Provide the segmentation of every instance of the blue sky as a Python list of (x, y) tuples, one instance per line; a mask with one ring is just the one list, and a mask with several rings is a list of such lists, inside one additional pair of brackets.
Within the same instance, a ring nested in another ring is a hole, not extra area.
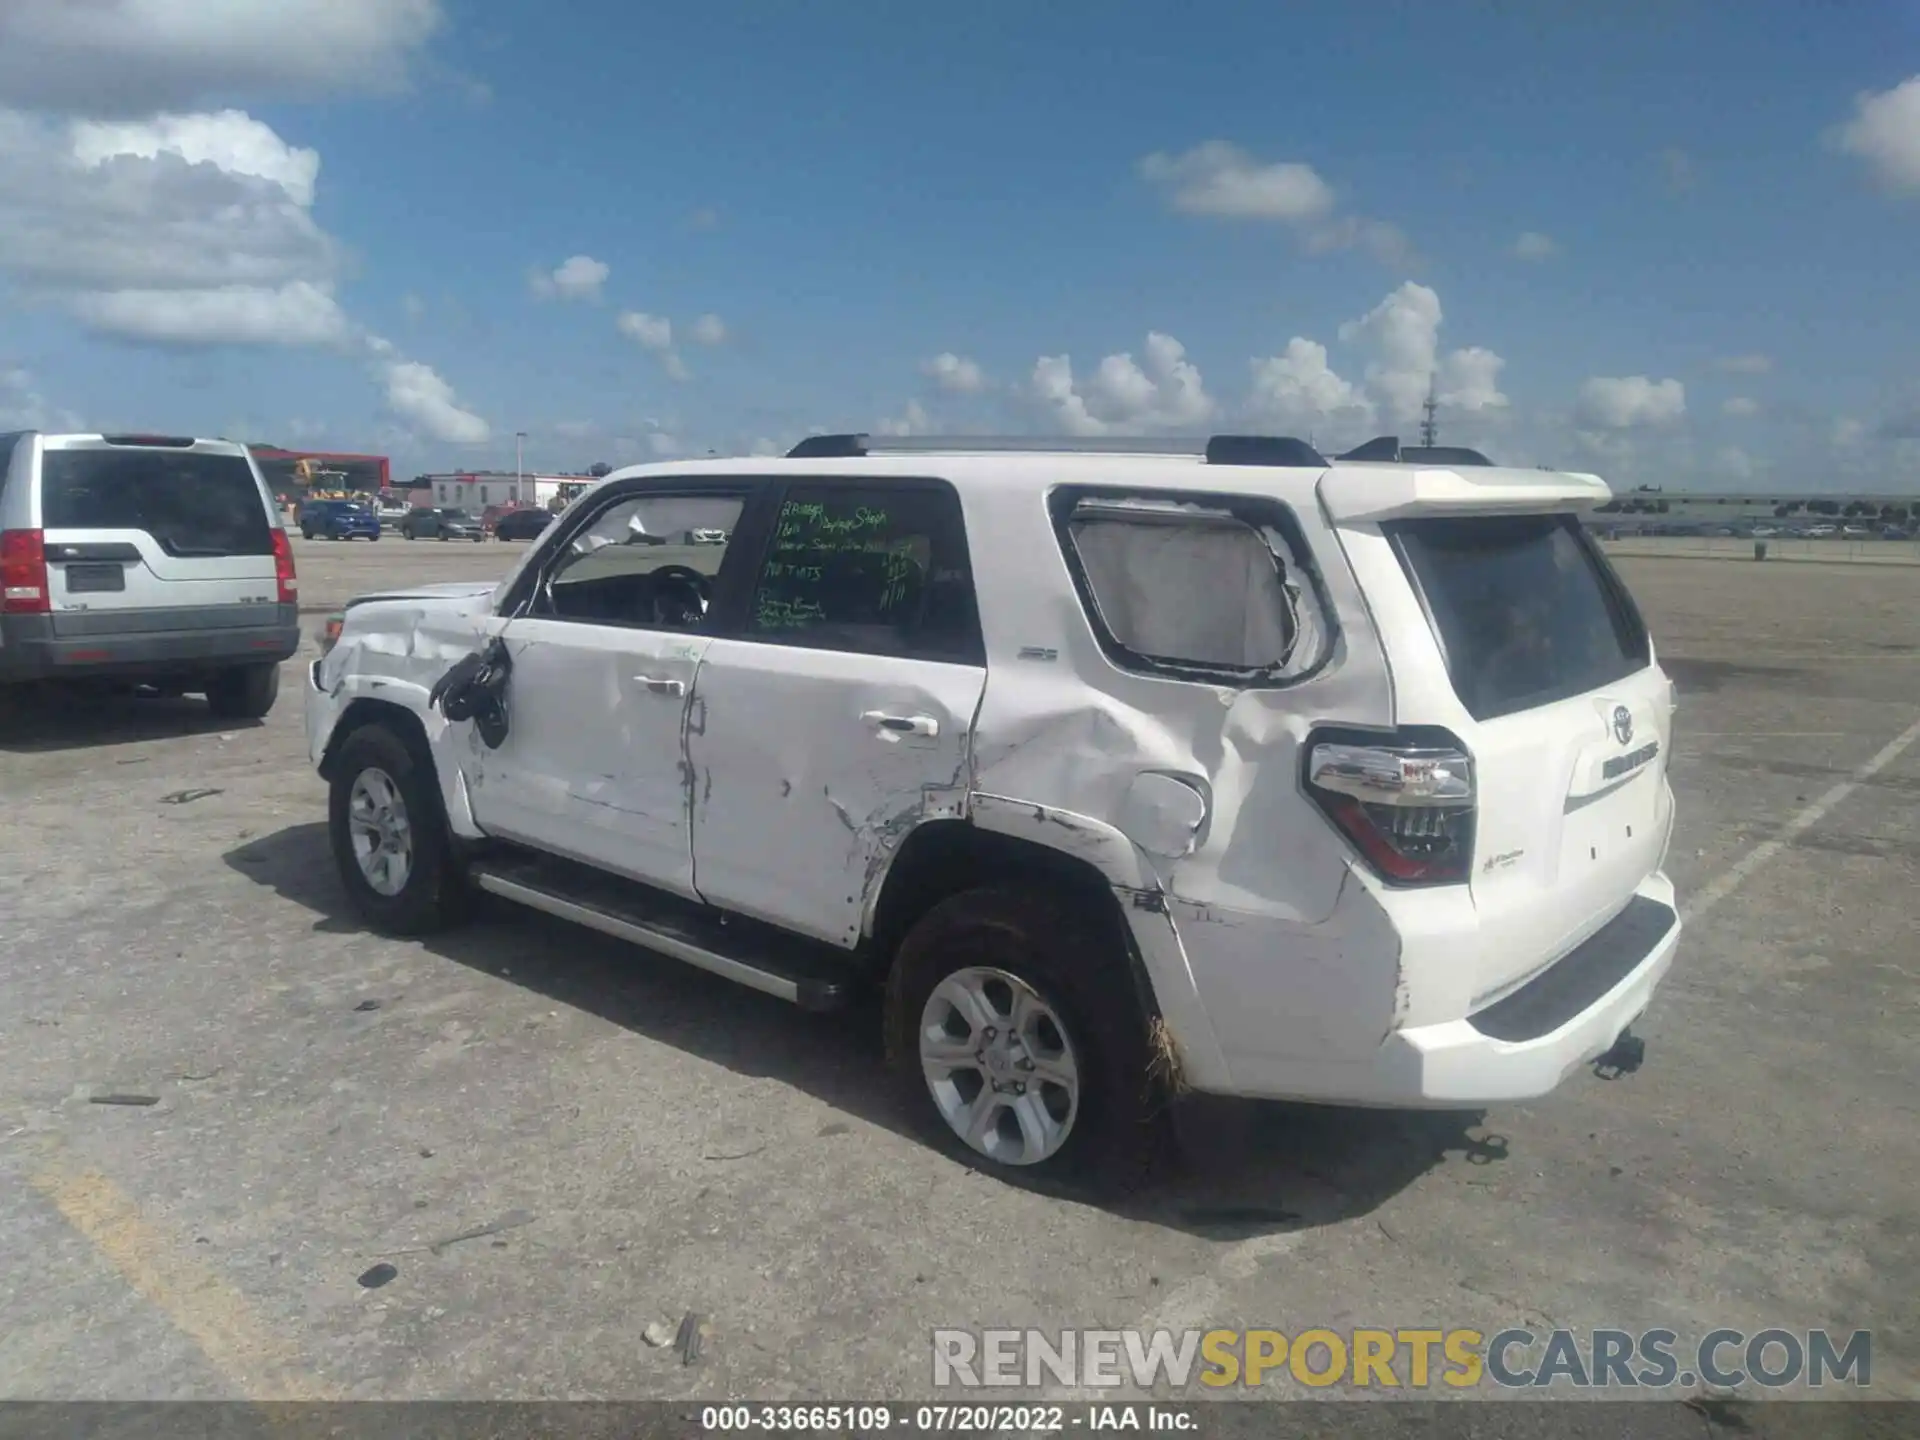
[(259, 0), (212, 24), (202, 0), (108, 0), (80, 18), (56, 0), (18, 0), (0, 20), (0, 209), (26, 218), (0, 228), (0, 423), (152, 426), (392, 454), (400, 472), (511, 463), (522, 430), (529, 465), (553, 468), (783, 446), (811, 428), (1027, 431), (1284, 430), (1339, 444), (1411, 428), (1430, 373), (1438, 376), (1444, 432), (1511, 459), (1591, 468), (1625, 480), (1720, 488), (1920, 485), (1920, 4), (1529, 0), (1291, 6), (985, 3), (957, 12), (883, 4), (632, 6), (605, 0)]

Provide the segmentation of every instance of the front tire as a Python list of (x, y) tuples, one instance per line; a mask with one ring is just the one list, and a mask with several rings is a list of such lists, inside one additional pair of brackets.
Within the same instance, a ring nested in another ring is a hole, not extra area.
[(464, 917), (470, 896), (446, 826), (434, 772), (397, 733), (380, 723), (354, 730), (333, 762), (329, 801), (329, 838), (339, 875), (357, 912), (376, 930), (395, 936), (418, 936), (444, 929)]
[(1060, 1185), (1122, 1195), (1146, 1180), (1165, 1145), (1168, 1128), (1162, 1088), (1154, 1076), (1148, 1026), (1113, 926), (1029, 889), (990, 886), (950, 897), (926, 913), (901, 942), (889, 979), (884, 1013), (888, 1058), (898, 1098), (938, 1145), (967, 1163), (1018, 1184)]
[(262, 720), (270, 713), (277, 698), (280, 675), (278, 664), (238, 666), (222, 672), (211, 681), (206, 692), (209, 708), (218, 719)]

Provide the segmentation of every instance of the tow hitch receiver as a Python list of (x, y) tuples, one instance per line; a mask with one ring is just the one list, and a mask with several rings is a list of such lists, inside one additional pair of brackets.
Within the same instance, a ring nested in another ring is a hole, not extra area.
[(1636, 1072), (1644, 1062), (1646, 1047), (1644, 1039), (1634, 1035), (1630, 1027), (1622, 1031), (1611, 1047), (1593, 1061), (1594, 1072), (1600, 1079), (1615, 1080)]

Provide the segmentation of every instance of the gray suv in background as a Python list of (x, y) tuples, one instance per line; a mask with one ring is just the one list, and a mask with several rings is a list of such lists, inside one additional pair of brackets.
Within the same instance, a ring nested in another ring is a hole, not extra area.
[(291, 545), (269, 490), (247, 448), (235, 442), (152, 435), (55, 435), (28, 432), (0, 435), (0, 683), (93, 679), (150, 686), (164, 693), (204, 693), (217, 716), (258, 719), (270, 712), (278, 692), (279, 664), (299, 649), (298, 596)]

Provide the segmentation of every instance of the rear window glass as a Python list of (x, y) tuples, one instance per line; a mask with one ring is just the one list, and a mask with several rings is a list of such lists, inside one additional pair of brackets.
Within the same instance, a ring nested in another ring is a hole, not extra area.
[(145, 531), (167, 554), (179, 556), (270, 555), (272, 524), (251, 468), (244, 457), (132, 449), (107, 450), (46, 450), (42, 456), (42, 523), (45, 529), (111, 529)]
[(1647, 634), (1629, 595), (1572, 516), (1422, 518), (1388, 524), (1386, 528), (1429, 611), (1458, 697), (1476, 719), (1486, 720), (1578, 695), (1608, 685), (1642, 668), (1650, 661)]

